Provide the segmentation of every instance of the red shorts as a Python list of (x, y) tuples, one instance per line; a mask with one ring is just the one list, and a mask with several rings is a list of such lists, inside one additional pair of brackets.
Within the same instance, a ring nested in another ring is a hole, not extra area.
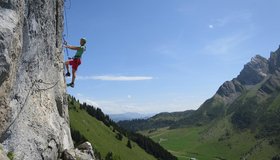
[(79, 65), (81, 64), (81, 62), (80, 58), (75, 58), (77, 59), (73, 59), (69, 60), (69, 64), (71, 65), (73, 70), (77, 70)]

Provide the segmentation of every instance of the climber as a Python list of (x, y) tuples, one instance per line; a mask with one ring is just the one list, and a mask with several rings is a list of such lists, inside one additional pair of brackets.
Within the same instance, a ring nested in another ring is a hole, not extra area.
[(69, 86), (73, 88), (74, 86), (74, 84), (76, 76), (76, 72), (78, 68), (78, 67), (81, 63), (81, 59), (82, 55), (86, 49), (85, 43), (86, 45), (86, 40), (85, 38), (81, 38), (80, 40), (80, 44), (79, 48), (78, 46), (70, 46), (66, 44), (65, 45), (64, 47), (67, 48), (74, 50), (76, 50), (77, 51), (74, 57), (66, 61), (65, 64), (67, 71), (68, 72), (64, 75), (70, 77), (71, 75), (69, 71), (69, 65), (73, 66), (72, 67), (72, 79), (71, 83), (67, 84), (67, 86)]

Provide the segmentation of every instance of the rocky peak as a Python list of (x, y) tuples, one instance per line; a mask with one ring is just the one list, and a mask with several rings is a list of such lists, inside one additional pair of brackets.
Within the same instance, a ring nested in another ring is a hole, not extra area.
[(230, 81), (226, 81), (218, 90), (215, 96), (215, 97), (219, 97), (222, 98), (223, 102), (226, 104), (228, 104), (235, 100), (237, 97), (241, 95), (243, 91), (244, 91), (249, 87), (259, 83), (265, 79), (269, 74), (270, 76), (269, 67), (269, 61), (265, 58), (259, 55), (254, 56), (256, 57), (251, 58), (251, 61), (244, 65), (244, 67), (240, 73), (237, 77)]
[(271, 52), (269, 60), (269, 69), (271, 73), (273, 73), (277, 70), (280, 70), (279, 67), (280, 69), (280, 45), (279, 47), (275, 52)]
[(226, 104), (230, 103), (242, 93), (245, 89), (245, 87), (241, 85), (241, 83), (236, 79), (231, 80), (233, 81), (228, 81), (224, 82), (222, 86), (221, 85), (216, 94), (216, 98), (217, 96), (222, 98), (223, 102)]
[(226, 81), (218, 90), (216, 94), (216, 98), (217, 96), (222, 98), (224, 103), (226, 104), (230, 103), (236, 98), (245, 90), (246, 90), (246, 86), (256, 84), (262, 81), (269, 73), (268, 64), (268, 60), (263, 57), (259, 55), (256, 55), (256, 56), (252, 58), (250, 62), (245, 65), (243, 69), (238, 76), (238, 77), (230, 81)]
[(265, 58), (259, 55), (256, 55), (256, 56), (252, 58), (250, 62), (245, 65), (243, 69), (238, 76), (237, 79), (242, 85), (254, 85), (262, 81), (269, 73), (269, 67), (268, 60)]

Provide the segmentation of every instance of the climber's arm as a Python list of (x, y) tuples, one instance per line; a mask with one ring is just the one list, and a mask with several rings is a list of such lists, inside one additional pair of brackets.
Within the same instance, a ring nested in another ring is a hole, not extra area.
[(66, 45), (65, 48), (68, 48), (74, 50), (79, 50), (80, 48), (81, 47), (74, 46), (70, 46)]

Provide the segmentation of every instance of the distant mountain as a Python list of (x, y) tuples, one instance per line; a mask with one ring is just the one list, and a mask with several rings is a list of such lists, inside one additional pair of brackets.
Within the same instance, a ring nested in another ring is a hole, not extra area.
[(150, 118), (146, 119), (139, 119), (129, 120), (119, 121), (118, 124), (123, 127), (131, 131), (147, 130), (150, 129), (166, 127), (173, 125), (178, 121), (183, 119), (191, 115), (194, 111), (195, 110), (186, 110), (188, 111), (180, 112), (175, 112), (171, 113), (163, 112), (165, 113), (160, 113)]
[(147, 119), (153, 116), (154, 115), (156, 114), (154, 113), (144, 114), (132, 112), (126, 112), (128, 113), (116, 114), (109, 114), (109, 116), (112, 120), (116, 122), (124, 120), (140, 119)]

